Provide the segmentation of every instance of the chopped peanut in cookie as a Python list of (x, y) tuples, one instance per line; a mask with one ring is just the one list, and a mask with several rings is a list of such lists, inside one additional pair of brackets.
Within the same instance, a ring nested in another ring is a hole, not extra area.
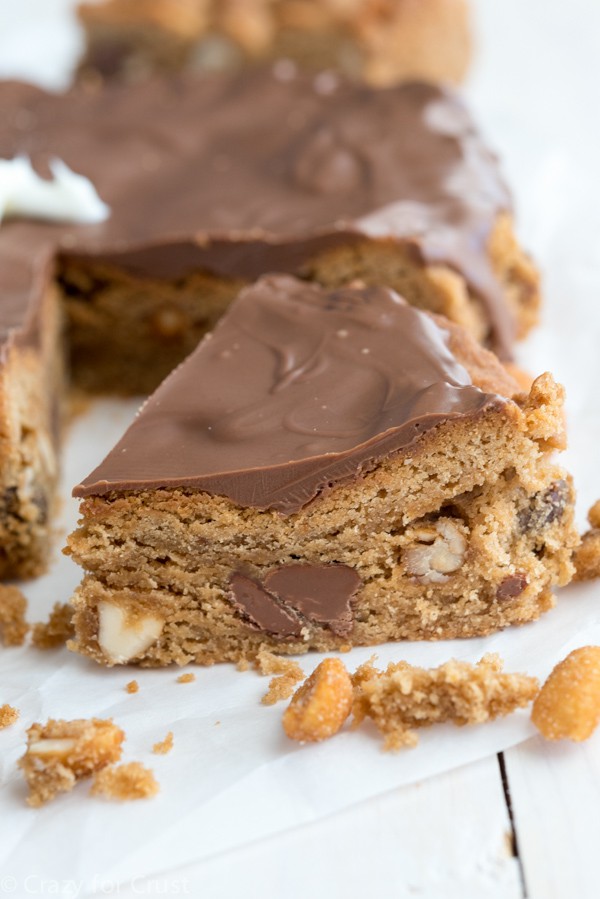
[(190, 672), (186, 673), (180, 675), (177, 679), (177, 683), (190, 683), (196, 681), (196, 675)]
[(427, 669), (412, 666), (406, 662), (392, 663), (383, 671), (376, 670), (371, 661), (359, 667), (353, 678), (355, 697), (353, 712), (356, 727), (367, 717), (371, 718), (385, 737), (384, 748), (393, 750), (408, 746), (415, 746), (418, 740), (415, 729), (433, 724), (451, 721), (458, 725), (482, 723), (507, 714), (528, 704), (535, 696), (539, 687), (536, 679), (525, 675), (502, 673), (502, 660), (497, 655), (487, 654), (475, 665), (455, 660), (451, 660), (437, 668)]
[(122, 765), (106, 767), (94, 774), (91, 790), (92, 795), (120, 801), (126, 801), (149, 798), (157, 794), (159, 790), (159, 785), (154, 776), (153, 772), (138, 762), (130, 762)]
[(573, 554), (573, 563), (575, 567), (575, 574), (574, 579), (579, 581), (590, 580), (600, 577), (600, 499), (590, 509), (588, 515), (588, 521), (591, 527), (582, 537), (580, 545), (575, 550)]
[(0, 729), (3, 729), (15, 723), (19, 717), (19, 711), (15, 708), (7, 704), (5, 704), (0, 706)]
[(163, 740), (154, 744), (152, 751), (155, 754), (162, 754), (160, 755), (168, 754), (172, 750), (174, 743), (173, 732), (169, 731), (166, 736)]
[(301, 742), (316, 742), (331, 737), (341, 729), (352, 710), (353, 694), (352, 680), (344, 664), (338, 658), (329, 658), (320, 663), (313, 672), (296, 692), (283, 716), (283, 727), (288, 737)]
[(74, 630), (72, 622), (73, 608), (68, 604), (55, 603), (47, 622), (39, 622), (34, 624), (32, 630), (32, 645), (36, 648), (42, 650), (52, 649), (65, 645), (67, 641), (73, 637)]
[(137, 680), (132, 680), (126, 684), (125, 688), (126, 692), (130, 694), (136, 694), (139, 690), (139, 685)]
[(29, 805), (37, 807), (52, 799), (60, 792), (71, 790), (77, 781), (120, 759), (125, 733), (110, 720), (95, 719), (67, 721), (50, 719), (45, 725), (36, 723), (27, 730), (28, 739), (26, 751), (18, 763), (28, 783), (30, 791), (27, 801)]
[(545, 738), (549, 740), (570, 739), (574, 741), (582, 741), (588, 739), (600, 722), (600, 646), (585, 646), (570, 653), (564, 660), (557, 664), (548, 677), (534, 703), (531, 717), (534, 724)]
[(25, 638), (29, 630), (29, 626), (25, 619), (27, 608), (27, 600), (20, 590), (13, 586), (0, 585), (0, 642), (7, 646), (21, 646), (25, 642)]

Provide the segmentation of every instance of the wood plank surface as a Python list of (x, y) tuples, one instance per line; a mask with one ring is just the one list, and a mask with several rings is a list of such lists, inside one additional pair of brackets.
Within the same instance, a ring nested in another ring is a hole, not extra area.
[(511, 828), (497, 756), (479, 762), (393, 792), (306, 827), (299, 828), (195, 865), (119, 888), (119, 897), (132, 897), (170, 885), (174, 895), (177, 889), (213, 899), (230, 899), (244, 883), (244, 899), (305, 899), (312, 896), (342, 899), (353, 897), (418, 897), (422, 899), (524, 899), (519, 864), (512, 851)]
[(598, 899), (600, 895), (600, 730), (588, 742), (580, 744), (564, 742), (553, 744), (536, 737), (504, 753), (512, 807), (528, 899)]

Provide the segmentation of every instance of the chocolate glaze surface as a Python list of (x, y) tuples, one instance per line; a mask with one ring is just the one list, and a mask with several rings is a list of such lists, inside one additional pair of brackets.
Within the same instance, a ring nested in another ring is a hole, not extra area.
[(271, 275), (244, 290), (212, 331), (149, 399), (123, 437), (97, 469), (73, 491), (76, 496), (165, 487), (190, 487), (230, 498), (239, 506), (275, 510), (287, 516), (296, 513), (327, 488), (368, 471), (383, 457), (412, 445), (423, 433), (450, 419), (477, 415), (506, 401), (480, 391), (447, 347), (448, 332), (429, 315), (410, 306), (386, 287), (351, 288), (329, 291), (286, 275)]
[(236, 75), (185, 77), (89, 93), (79, 87), (64, 95), (51, 95), (30, 85), (0, 83), (0, 158), (28, 153), (41, 175), (47, 172), (48, 159), (55, 156), (90, 179), (113, 214), (99, 225), (67, 226), (7, 220), (0, 229), (0, 340), (23, 338), (34, 329), (35, 308), (57, 255), (69, 258), (91, 257), (114, 264), (140, 278), (178, 278), (200, 268), (219, 275), (252, 279), (270, 270), (296, 273), (324, 249), (372, 240), (403, 241), (422, 262), (443, 262), (461, 272), (487, 309), (497, 350), (509, 351), (514, 325), (484, 249), (497, 215), (511, 206), (496, 160), (482, 142), (460, 100), (447, 90), (418, 82), (379, 91), (340, 80), (297, 76), (283, 80), (270, 71), (246, 71)]

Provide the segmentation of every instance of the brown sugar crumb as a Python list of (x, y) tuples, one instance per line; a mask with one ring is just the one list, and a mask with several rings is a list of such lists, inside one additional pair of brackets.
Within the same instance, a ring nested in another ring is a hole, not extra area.
[(391, 663), (384, 672), (377, 670), (370, 661), (358, 668), (353, 678), (355, 697), (353, 710), (356, 727), (366, 718), (371, 718), (385, 737), (384, 748), (393, 750), (416, 745), (418, 739), (415, 732), (417, 728), (450, 721), (458, 725), (483, 723), (508, 714), (532, 701), (539, 689), (538, 679), (520, 674), (507, 674), (502, 671), (502, 660), (496, 654), (487, 654), (475, 665), (455, 660), (451, 660), (437, 668), (427, 669), (412, 666), (406, 662)]
[(574, 550), (573, 561), (575, 568), (575, 574), (574, 579), (579, 581), (590, 580), (600, 577), (600, 499), (590, 509), (588, 515), (588, 521), (591, 527), (582, 537), (581, 544)]
[(163, 740), (154, 744), (152, 751), (155, 755), (156, 754), (164, 755), (169, 753), (173, 749), (174, 743), (173, 732), (169, 731), (166, 736)]
[(255, 662), (255, 667), (262, 675), (277, 675), (271, 679), (267, 693), (261, 699), (262, 705), (272, 705), (281, 700), (287, 699), (293, 694), (295, 685), (305, 677), (303, 669), (294, 661), (267, 651), (260, 651), (257, 656)]
[(91, 790), (91, 794), (113, 800), (126, 801), (149, 798), (157, 794), (159, 790), (159, 785), (154, 776), (153, 772), (138, 762), (132, 762), (121, 765), (106, 767), (94, 774)]
[(600, 722), (600, 646), (586, 646), (573, 651), (562, 661), (556, 665), (544, 684), (533, 705), (531, 718), (537, 728), (547, 740), (570, 739), (574, 741), (582, 741), (589, 738)]
[(353, 689), (351, 677), (343, 663), (338, 658), (329, 658), (320, 663), (313, 672), (296, 692), (283, 716), (283, 726), (288, 738), (302, 742), (316, 742), (331, 737), (339, 731), (352, 711), (353, 699)]
[(0, 706), (0, 729), (5, 728), (15, 723), (19, 717), (19, 711), (13, 707), (7, 704), (5, 704)]
[(25, 619), (27, 608), (27, 600), (20, 590), (13, 586), (0, 585), (0, 641), (6, 646), (20, 646), (24, 643), (29, 627)]
[(73, 608), (68, 604), (55, 603), (47, 622), (39, 622), (34, 624), (32, 630), (32, 644), (36, 649), (44, 650), (56, 648), (63, 645), (74, 636), (74, 630), (72, 622)]
[(255, 662), (255, 668), (263, 675), (283, 675), (289, 677), (296, 677), (297, 681), (305, 678), (304, 672), (300, 665), (287, 657), (278, 655), (265, 650), (258, 653)]
[(55, 798), (58, 793), (71, 790), (79, 779), (88, 777), (106, 766), (120, 760), (125, 733), (110, 720), (95, 719), (70, 721), (49, 719), (45, 725), (36, 723), (27, 730), (27, 747), (25, 753), (18, 763), (28, 783), (30, 792), (26, 802), (36, 808)]
[(196, 681), (196, 674), (189, 672), (191, 673), (185, 673), (180, 675), (177, 679), (177, 683), (190, 683)]
[(267, 693), (261, 698), (262, 705), (271, 705), (275, 704), (279, 701), (290, 698), (294, 691), (295, 685), (303, 678), (303, 674), (288, 676), (284, 675), (275, 677), (271, 679)]
[(126, 684), (125, 688), (126, 692), (130, 694), (136, 694), (139, 690), (139, 685), (137, 680), (132, 680)]

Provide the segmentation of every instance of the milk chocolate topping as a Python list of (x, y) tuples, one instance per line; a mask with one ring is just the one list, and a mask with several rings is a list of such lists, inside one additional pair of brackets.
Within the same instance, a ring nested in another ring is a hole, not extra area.
[(182, 78), (88, 93), (80, 87), (64, 95), (50, 95), (34, 87), (15, 83), (0, 84), (0, 158), (28, 153), (41, 174), (46, 173), (49, 159), (56, 156), (90, 179), (113, 214), (100, 225), (64, 226), (25, 221), (5, 221), (0, 228), (0, 340), (26, 338), (36, 331), (35, 311), (56, 257), (92, 257), (117, 264), (135, 276), (178, 279), (195, 269), (250, 279), (269, 271), (295, 272), (325, 248), (373, 239), (408, 242), (423, 262), (443, 262), (461, 272), (487, 309), (497, 350), (509, 351), (513, 323), (484, 249), (497, 214), (511, 205), (494, 156), (485, 148), (460, 100), (443, 88), (417, 83), (377, 91), (342, 81), (328, 83), (325, 94), (318, 79), (300, 75), (284, 81), (267, 70), (240, 74)]
[(476, 415), (505, 401), (482, 392), (447, 348), (448, 332), (429, 315), (413, 308), (387, 287), (352, 288), (330, 291), (285, 275), (272, 275), (245, 289), (195, 352), (164, 381), (102, 464), (74, 491), (76, 496), (163, 487), (190, 487), (230, 498), (240, 506), (276, 510), (285, 515), (296, 513), (328, 487), (369, 470), (380, 459), (411, 445), (424, 433), (447, 419)]

